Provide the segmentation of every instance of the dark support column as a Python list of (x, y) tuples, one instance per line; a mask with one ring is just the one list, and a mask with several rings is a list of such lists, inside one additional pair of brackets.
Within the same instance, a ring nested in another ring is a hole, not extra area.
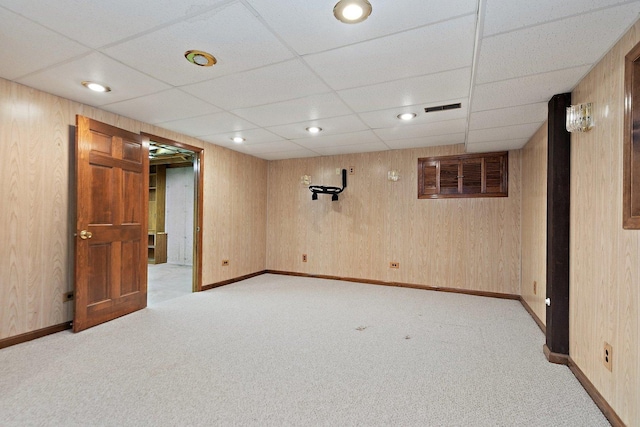
[(566, 109), (571, 103), (571, 93), (554, 95), (548, 104), (548, 161), (547, 184), (547, 255), (546, 296), (551, 300), (546, 312), (546, 341), (544, 352), (548, 360), (553, 363), (567, 364), (569, 355), (569, 252), (570, 200), (570, 134), (566, 130)]

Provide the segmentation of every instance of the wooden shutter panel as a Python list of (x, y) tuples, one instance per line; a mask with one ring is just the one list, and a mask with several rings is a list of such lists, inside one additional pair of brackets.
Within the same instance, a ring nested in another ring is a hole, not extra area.
[(440, 194), (455, 194), (459, 193), (459, 184), (458, 180), (459, 172), (459, 161), (455, 160), (454, 161), (448, 160), (441, 160), (440, 163)]
[(438, 171), (439, 161), (430, 161), (428, 162), (423, 162), (420, 164), (421, 170), (419, 174), (419, 195), (434, 195), (438, 194), (439, 190), (438, 185)]
[(485, 158), (486, 193), (501, 193), (506, 192), (505, 179), (502, 178), (506, 176), (504, 156), (493, 156)]
[(460, 179), (462, 180), (462, 193), (467, 194), (478, 194), (483, 192), (482, 177), (482, 158), (477, 159), (470, 159), (462, 160), (462, 174)]

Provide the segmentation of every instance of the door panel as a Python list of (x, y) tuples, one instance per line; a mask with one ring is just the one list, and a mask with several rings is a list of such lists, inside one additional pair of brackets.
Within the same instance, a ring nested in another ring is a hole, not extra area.
[(77, 232), (75, 268), (75, 310), (73, 327), (76, 332), (146, 307), (147, 272), (146, 265), (147, 223), (146, 208), (148, 201), (148, 140), (138, 135), (78, 115), (76, 135), (76, 172)]

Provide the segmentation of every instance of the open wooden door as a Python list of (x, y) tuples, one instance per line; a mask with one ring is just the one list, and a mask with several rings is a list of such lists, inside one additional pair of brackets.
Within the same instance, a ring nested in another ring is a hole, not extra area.
[(139, 135), (77, 115), (76, 124), (76, 200), (77, 204), (75, 266), (75, 311), (72, 329), (77, 332), (146, 307), (147, 277), (147, 258), (148, 140)]

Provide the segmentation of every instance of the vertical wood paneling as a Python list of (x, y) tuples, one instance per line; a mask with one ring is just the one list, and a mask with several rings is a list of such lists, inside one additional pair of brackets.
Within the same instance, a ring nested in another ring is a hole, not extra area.
[[(266, 232), (267, 161), (256, 158), (213, 145), (208, 145), (205, 149), (204, 216), (205, 232), (203, 244), (203, 284), (206, 285), (264, 270), (265, 266)], [(229, 266), (222, 266), (222, 260), (229, 260)]]
[[(589, 133), (572, 133), (571, 283), (570, 296), (571, 313), (570, 332), (570, 356), (627, 425), (640, 425), (640, 389), (639, 322), (638, 309), (640, 302), (640, 231), (622, 229), (622, 166), (624, 103), (624, 57), (640, 39), (640, 23), (636, 23), (576, 88), (572, 94), (572, 103), (593, 102), (595, 109), (595, 126)], [(604, 341), (613, 345), (613, 372), (609, 372), (602, 363)]]
[[(522, 151), (522, 284), (521, 295), (543, 324), (546, 323), (546, 242), (547, 222), (546, 218), (547, 210), (547, 150), (548, 146), (547, 126), (546, 122), (532, 137)], [(537, 293), (534, 293), (533, 282), (537, 282)]]
[[(269, 162), (268, 237), (267, 269), (271, 269), (475, 290), (518, 294), (520, 290), (520, 153), (510, 153), (510, 194), (509, 198), (417, 200), (417, 158), (422, 157), (463, 153), (463, 146), (438, 147)], [(332, 202), (330, 197), (320, 195), (317, 201), (311, 201), (311, 192), (299, 183), (300, 175), (311, 174), (314, 185), (339, 185), (340, 181), (334, 169), (355, 166), (356, 174), (348, 176), (348, 186), (337, 202)], [(396, 182), (387, 181), (387, 172), (390, 168), (400, 170), (401, 178)], [(390, 261), (400, 262), (400, 269), (389, 269)], [(309, 263), (302, 263), (302, 253), (308, 253)]]
[[(207, 284), (263, 270), (265, 266), (267, 165), (266, 161), (218, 147), (202, 141), (71, 101), (0, 79), (0, 144), (3, 148), (3, 155), (0, 159), (0, 237), (0, 339), (6, 338), (65, 322), (72, 319), (72, 304), (62, 302), (62, 294), (73, 289), (72, 279), (74, 242), (73, 169), (73, 127), (77, 113), (132, 132), (144, 132), (205, 149), (205, 208), (203, 226), (203, 284)], [(219, 267), (222, 254), (232, 261), (225, 271)]]

